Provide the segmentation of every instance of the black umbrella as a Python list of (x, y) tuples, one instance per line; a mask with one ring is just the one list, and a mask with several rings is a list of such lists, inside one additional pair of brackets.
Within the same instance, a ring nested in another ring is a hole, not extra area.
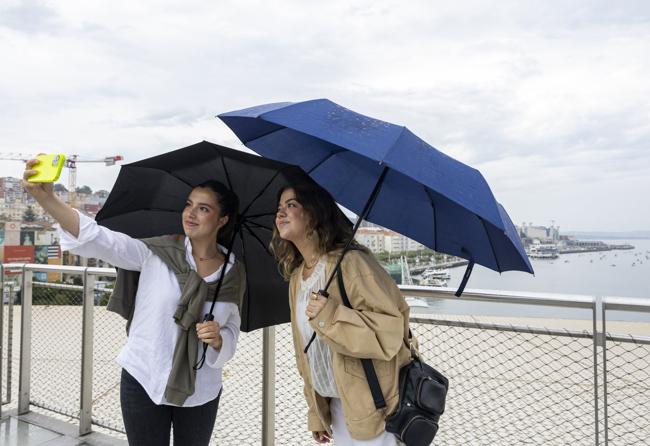
[(264, 158), (203, 141), (197, 144), (133, 163), (122, 166), (115, 184), (104, 206), (96, 217), (98, 223), (110, 229), (140, 238), (183, 233), (181, 214), (189, 194), (194, 187), (208, 180), (217, 180), (228, 186), (237, 194), (240, 204), (237, 230), (232, 247), (236, 257), (246, 267), (247, 287), (243, 302), (241, 330), (248, 331), (289, 321), (288, 292), (287, 282), (280, 275), (277, 264), (268, 248), (272, 233), (277, 202), (277, 192), (281, 187), (294, 182), (313, 181), (298, 167)]

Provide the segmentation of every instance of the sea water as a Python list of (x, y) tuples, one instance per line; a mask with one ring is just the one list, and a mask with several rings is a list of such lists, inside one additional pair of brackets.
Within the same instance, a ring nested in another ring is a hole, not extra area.
[[(584, 253), (561, 254), (557, 259), (531, 259), (535, 275), (515, 271), (501, 273), (476, 265), (465, 289), (494, 290), (596, 296), (620, 296), (647, 299), (650, 305), (650, 239), (636, 239), (634, 240), (603, 240), (609, 244), (630, 244), (636, 248), (629, 250), (618, 250)], [(476, 315), (569, 318), (592, 319), (592, 313), (588, 310), (477, 302), (464, 302), (445, 299), (431, 302), (425, 312)], [(617, 312), (608, 313), (608, 319), (634, 321), (650, 321), (650, 313)], [(450, 268), (451, 278), (448, 283), (449, 288), (456, 289), (460, 283), (466, 267)], [(416, 307), (413, 312), (423, 311)]]

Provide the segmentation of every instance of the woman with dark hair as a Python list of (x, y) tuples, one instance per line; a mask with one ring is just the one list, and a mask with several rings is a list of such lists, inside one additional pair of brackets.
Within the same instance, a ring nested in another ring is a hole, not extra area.
[[(326, 191), (314, 185), (298, 184), (280, 190), (274, 232), (271, 245), (284, 275), (289, 281), (289, 295), (294, 346), (299, 371), (304, 381), (304, 392), (308, 407), (308, 429), (317, 443), (327, 443), (333, 437), (338, 445), (378, 446), (397, 445), (396, 436), (385, 431), (385, 417), (396, 408), (398, 401), (398, 377), (400, 367), (409, 361), (410, 351), (405, 339), (408, 332), (409, 309), (397, 286), (369, 251), (354, 241), (339, 266), (352, 309), (344, 305), (336, 281), (328, 290), (328, 299), (320, 294), (335, 266), (343, 247), (352, 238), (352, 225)], [(364, 357), (372, 360), (387, 406), (384, 410), (376, 410), (361, 361)], [(315, 340), (308, 344), (315, 332)]]
[[(123, 418), (129, 445), (169, 445), (172, 426), (175, 445), (208, 445), (213, 430), (222, 388), (222, 367), (234, 355), (241, 321), (239, 309), (245, 286), (245, 270), (232, 254), (226, 259), (227, 251), (218, 241), (235, 223), (239, 202), (235, 194), (219, 182), (211, 181), (195, 187), (188, 196), (182, 215), (183, 235), (172, 235), (139, 240), (97, 225), (95, 221), (62, 202), (54, 193), (52, 183), (31, 183), (26, 180), (36, 172), (32, 168), (39, 160), (29, 160), (23, 176), (23, 186), (59, 224), (61, 248), (77, 255), (102, 259), (118, 268), (117, 278), (108, 308), (127, 318), (128, 339), (116, 360), (122, 368), (120, 393)], [(220, 276), (222, 281), (212, 316), (207, 317)]]

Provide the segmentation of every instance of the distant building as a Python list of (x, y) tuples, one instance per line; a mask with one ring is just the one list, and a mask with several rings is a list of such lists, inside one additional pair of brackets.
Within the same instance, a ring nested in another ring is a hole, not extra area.
[(519, 232), (522, 238), (526, 238), (532, 240), (538, 240), (545, 243), (557, 243), (560, 239), (559, 226), (551, 225), (550, 227), (540, 226), (534, 226), (532, 223), (526, 224), (525, 221), (519, 229)]
[(360, 227), (357, 231), (355, 238), (359, 243), (365, 246), (374, 253), (379, 253), (387, 250), (385, 246), (385, 236), (386, 230), (375, 226), (376, 227)]
[(363, 226), (359, 228), (355, 237), (357, 241), (368, 248), (374, 253), (379, 253), (383, 252), (394, 253), (421, 250), (425, 248), (423, 245), (396, 232), (382, 228), (376, 225), (371, 226)]
[(16, 178), (9, 177), (0, 178), (0, 198), (4, 199), (5, 202), (12, 203), (18, 199), (21, 199), (24, 192), (22, 187), (21, 180)]

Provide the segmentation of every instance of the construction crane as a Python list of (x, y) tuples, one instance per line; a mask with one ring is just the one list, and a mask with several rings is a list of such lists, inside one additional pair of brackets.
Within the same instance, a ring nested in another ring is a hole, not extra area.
[[(120, 155), (107, 156), (103, 158), (95, 158), (97, 159), (81, 157), (75, 153), (71, 155), (66, 155), (65, 165), (68, 169), (68, 201), (71, 206), (76, 207), (77, 205), (76, 182), (76, 175), (77, 163), (103, 163), (107, 166), (111, 166), (125, 159)], [(35, 154), (13, 153), (0, 153), (0, 160), (13, 160), (26, 162), (26, 161), (35, 157)]]

